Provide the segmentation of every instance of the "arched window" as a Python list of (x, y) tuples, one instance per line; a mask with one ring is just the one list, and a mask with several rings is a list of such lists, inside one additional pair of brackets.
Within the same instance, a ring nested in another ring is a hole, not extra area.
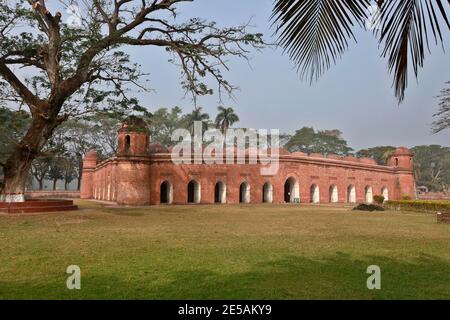
[(267, 183), (264, 184), (263, 189), (263, 193), (262, 191), (263, 197), (262, 202), (265, 203), (272, 203), (273, 201), (273, 188), (272, 184), (271, 184), (267, 182)]
[(287, 203), (296, 203), (300, 202), (299, 185), (295, 178), (291, 177), (290, 178), (286, 180), (284, 187), (284, 201)]
[(225, 204), (226, 202), (226, 184), (221, 181), (220, 181), (216, 183), (215, 188), (215, 203)]
[(320, 203), (320, 193), (319, 186), (315, 184), (313, 184), (310, 189), (310, 199), (311, 203)]
[(385, 201), (389, 201), (389, 191), (387, 187), (383, 187), (381, 191), (382, 196), (383, 196)]
[(188, 187), (188, 203), (190, 203), (199, 204), (201, 200), (201, 189), (200, 185), (197, 181), (193, 180), (189, 182)]
[(356, 189), (354, 185), (349, 185), (347, 191), (347, 202), (350, 203), (356, 203)]
[(335, 185), (331, 185), (329, 189), (329, 202), (332, 203), (337, 203), (339, 201), (338, 190), (337, 186)]
[(105, 200), (110, 201), (111, 201), (111, 185), (112, 184), (108, 183), (107, 188), (107, 199)]
[(371, 186), (366, 186), (365, 191), (365, 199), (366, 203), (370, 203), (369, 204), (373, 203), (373, 190)]
[(173, 192), (171, 183), (167, 181), (165, 181), (161, 183), (160, 190), (160, 203), (163, 204), (171, 204), (172, 202), (173, 196)]
[(399, 159), (397, 158), (395, 158), (395, 166), (398, 167), (399, 165)]
[(128, 153), (130, 149), (131, 143), (131, 139), (130, 135), (126, 135), (125, 138), (125, 152)]
[(243, 182), (240, 186), (240, 203), (250, 203), (250, 186), (247, 182)]

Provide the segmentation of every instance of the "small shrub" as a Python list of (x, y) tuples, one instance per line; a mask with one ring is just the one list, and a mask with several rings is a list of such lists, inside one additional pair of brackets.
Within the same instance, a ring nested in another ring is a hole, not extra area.
[(384, 196), (380, 195), (375, 195), (373, 198), (375, 202), (376, 203), (381, 205), (382, 204), (383, 204), (385, 199)]
[(402, 196), (402, 200), (409, 201), (410, 201), (412, 200), (411, 196), (407, 195), (403, 195), (405, 196)]
[(353, 210), (358, 211), (367, 211), (371, 212), (376, 211), (385, 211), (385, 210), (382, 206), (373, 204), (360, 204), (353, 209)]
[(439, 212), (450, 212), (450, 201), (443, 201), (421, 200), (401, 200), (397, 201), (386, 201), (384, 204), (385, 208), (390, 210), (405, 211), (409, 211), (430, 212), (434, 213)]

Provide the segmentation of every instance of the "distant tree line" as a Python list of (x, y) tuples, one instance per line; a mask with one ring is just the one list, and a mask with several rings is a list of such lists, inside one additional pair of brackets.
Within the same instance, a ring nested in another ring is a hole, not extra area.
[[(45, 181), (51, 181), (55, 190), (58, 181), (63, 181), (66, 189), (75, 180), (79, 189), (81, 183), (82, 165), (83, 156), (88, 150), (96, 149), (101, 160), (117, 154), (117, 132), (122, 121), (129, 114), (120, 112), (99, 112), (91, 116), (76, 120), (69, 120), (59, 127), (40, 154), (33, 162), (29, 180), (33, 178), (37, 181), (38, 188), (42, 189)], [(164, 108), (159, 108), (151, 114), (145, 111), (140, 111), (139, 115), (144, 118), (149, 125), (151, 133), (152, 142), (168, 147), (176, 143), (171, 140), (171, 134), (175, 129), (184, 128), (193, 131), (195, 121), (202, 121), (204, 130), (215, 127), (223, 132), (237, 124), (240, 119), (232, 107), (218, 106), (216, 118), (212, 117), (200, 107), (195, 108), (192, 112), (184, 113), (180, 107)], [(392, 146), (380, 146), (356, 151), (351, 148), (340, 130), (317, 130), (311, 127), (303, 127), (292, 133), (282, 133), (280, 139), (280, 145), (292, 152), (300, 151), (309, 154), (314, 153), (373, 158), (377, 163), (383, 165), (396, 148)], [(428, 188), (433, 191), (439, 191), (448, 190), (450, 183), (450, 148), (437, 145), (417, 146), (411, 149), (415, 155), (415, 162), (414, 167), (417, 184)], [(7, 158), (8, 154), (15, 144), (26, 131), (30, 118), (26, 111), (12, 111), (6, 108), (0, 108), (0, 160)]]
[[(58, 181), (63, 181), (66, 189), (76, 179), (78, 190), (81, 184), (82, 162), (84, 154), (91, 149), (96, 149), (103, 159), (115, 154), (117, 146), (117, 134), (118, 126), (125, 114), (115, 113), (98, 112), (88, 117), (77, 119), (69, 120), (55, 130), (51, 138), (33, 161), (28, 179), (29, 187), (33, 178), (37, 181), (39, 190), (44, 188), (44, 181), (51, 181), (55, 190)], [(30, 125), (31, 117), (26, 111), (14, 111), (10, 109), (0, 107), (0, 161), (7, 159), (14, 147), (25, 133)], [(0, 176), (3, 176), (1, 171)]]
[[(28, 179), (29, 188), (34, 177), (39, 189), (44, 189), (44, 181), (52, 181), (52, 190), (56, 189), (58, 181), (63, 181), (66, 191), (73, 181), (77, 181), (77, 190), (81, 185), (83, 158), (87, 151), (94, 149), (98, 152), (100, 159), (106, 159), (117, 154), (117, 133), (122, 121), (127, 117), (129, 113), (116, 110), (107, 112), (97, 112), (89, 116), (68, 120), (56, 129), (52, 137), (48, 141), (45, 146), (33, 161)], [(204, 128), (217, 128), (225, 130), (240, 120), (233, 109), (220, 106), (215, 121), (211, 120), (209, 114), (203, 112), (201, 107), (195, 108), (192, 112), (184, 114), (179, 107), (158, 109), (152, 114), (142, 110), (137, 111), (139, 116), (143, 117), (149, 125), (152, 135), (152, 142), (167, 146), (172, 145), (171, 134), (175, 129), (182, 128), (193, 130), (195, 121), (200, 121), (204, 123)], [(31, 117), (29, 113), (21, 110), (16, 111), (0, 106), (0, 162), (7, 160), (15, 146), (21, 139), (28, 129), (31, 122)], [(0, 184), (2, 183), (3, 175), (2, 169), (0, 166)]]

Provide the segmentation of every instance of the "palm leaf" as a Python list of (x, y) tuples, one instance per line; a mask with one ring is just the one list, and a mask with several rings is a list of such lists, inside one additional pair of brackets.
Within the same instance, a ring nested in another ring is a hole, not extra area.
[(316, 79), (336, 61), (345, 51), (348, 47), (348, 39), (355, 39), (352, 29), (356, 23), (361, 25), (369, 19), (368, 7), (371, 3), (379, 5), (380, 12), (373, 24), (381, 26), (380, 30), (375, 31), (383, 48), (382, 55), (388, 58), (388, 67), (394, 78), (393, 83), (396, 95), (400, 102), (404, 99), (404, 95), (408, 84), (408, 70), (411, 64), (416, 77), (425, 60), (425, 49), (429, 49), (429, 38), (433, 37), (436, 43), (443, 42), (442, 27), (450, 28), (448, 11), (450, 7), (450, 0), (300, 0), (276, 0), (272, 18), (277, 25), (276, 33), (278, 33), (280, 43), (293, 61), (297, 64), (301, 76), (308, 75), (312, 81)]
[(419, 69), (423, 67), (425, 56), (425, 50), (429, 48), (429, 35), (432, 34), (436, 43), (443, 41), (441, 28), (441, 24), (450, 28), (447, 12), (449, 8), (449, 1), (445, 2), (441, 0), (412, 0), (392, 1), (393, 0), (384, 2), (381, 8), (380, 19), (380, 30), (375, 33), (380, 37), (380, 42), (384, 47), (382, 55), (388, 58), (388, 66), (389, 70), (394, 76), (393, 84), (397, 98), (402, 102), (408, 83), (408, 76), (409, 60), (411, 60), (412, 68), (416, 77), (418, 76)]
[(334, 63), (345, 51), (348, 47), (348, 39), (356, 40), (352, 30), (355, 24), (362, 25), (367, 17), (366, 10), (369, 4), (369, 0), (277, 0), (271, 19), (277, 24), (276, 31), (279, 35), (279, 43), (283, 46), (290, 57), (298, 66), (301, 76), (307, 75), (311, 81), (317, 78)]

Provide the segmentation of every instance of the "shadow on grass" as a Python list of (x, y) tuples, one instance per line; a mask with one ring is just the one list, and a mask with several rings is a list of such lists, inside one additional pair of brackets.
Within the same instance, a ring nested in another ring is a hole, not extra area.
[[(314, 260), (299, 256), (286, 256), (285, 258), (247, 266), (247, 271), (232, 273), (221, 272), (220, 265), (215, 266), (214, 270), (202, 268), (197, 270), (191, 265), (179, 270), (164, 270), (156, 265), (150, 266), (144, 264), (129, 266), (117, 265), (114, 269), (108, 268), (108, 274), (104, 274), (100, 269), (91, 270), (89, 274), (82, 275), (82, 290), (71, 291), (65, 288), (67, 274), (60, 274), (48, 277), (49, 281), (45, 282), (41, 280), (17, 282), (0, 281), (0, 299), (174, 299), (450, 299), (450, 263), (438, 257), (424, 254), (417, 259), (408, 262), (379, 256), (366, 256), (361, 259), (353, 259), (349, 255), (337, 252), (335, 256), (329, 256), (319, 260)], [(369, 275), (366, 271), (369, 265), (377, 265), (381, 267), (382, 289), (372, 291), (367, 289), (366, 282)]]

